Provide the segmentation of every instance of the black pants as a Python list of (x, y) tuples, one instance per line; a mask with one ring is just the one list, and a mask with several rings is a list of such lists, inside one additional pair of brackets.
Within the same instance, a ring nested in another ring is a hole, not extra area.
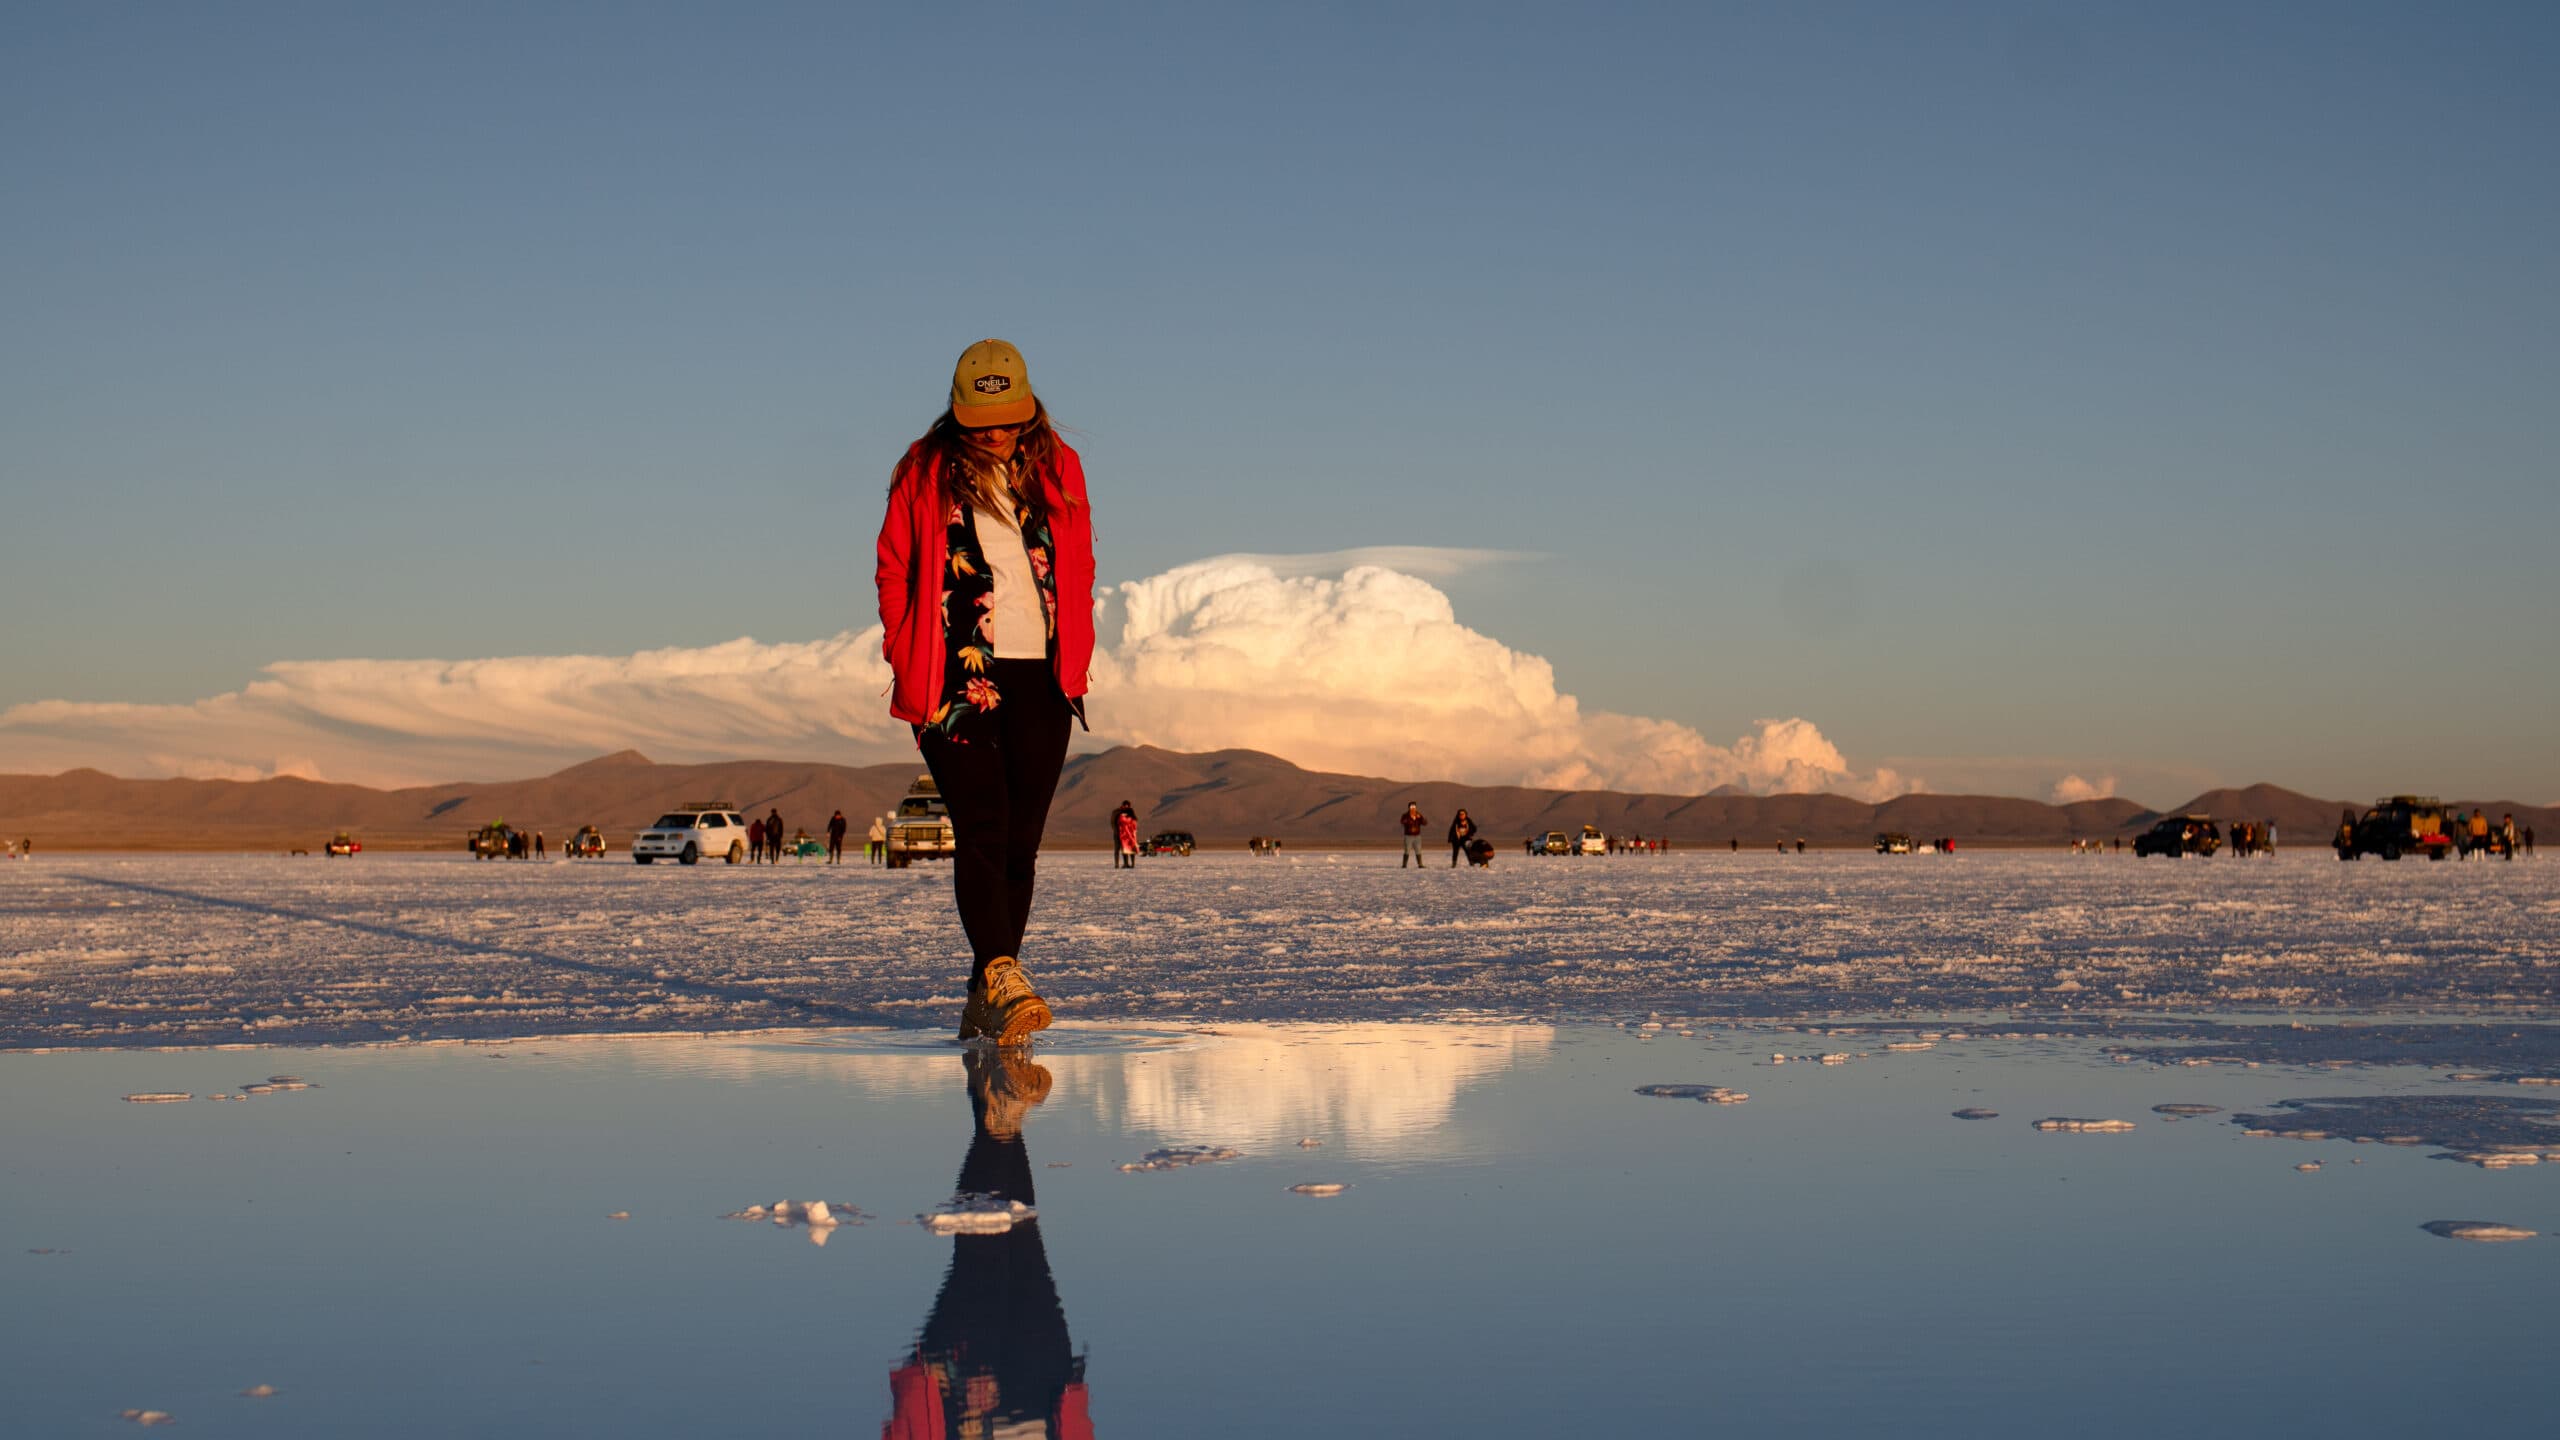
[(1071, 715), (1048, 660), (995, 660), (988, 673), (1001, 698), (996, 709), (965, 718), (956, 737), (927, 727), (920, 735), (921, 750), (950, 814), (955, 839), (954, 877), (957, 908), (973, 953), (973, 981), (997, 958), (1018, 955), (1030, 914), (1039, 845), (1067, 748)]

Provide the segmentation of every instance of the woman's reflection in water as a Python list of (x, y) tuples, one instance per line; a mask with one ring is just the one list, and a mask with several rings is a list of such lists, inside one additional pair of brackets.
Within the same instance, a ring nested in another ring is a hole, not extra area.
[[(909, 1361), (892, 1372), (893, 1416), (883, 1425), (883, 1440), (997, 1440), (1001, 1437), (1047, 1436), (1059, 1440), (1091, 1440), (1083, 1360), (1074, 1355), (1037, 1221), (1034, 1217), (1000, 1234), (955, 1236), (950, 1266)], [(963, 1057), (975, 1128), (955, 1189), (1036, 1205), (1031, 1168), (1020, 1130), (1027, 1112), (1045, 1099), (1053, 1081), (1049, 1071), (1018, 1053), (974, 1048)]]

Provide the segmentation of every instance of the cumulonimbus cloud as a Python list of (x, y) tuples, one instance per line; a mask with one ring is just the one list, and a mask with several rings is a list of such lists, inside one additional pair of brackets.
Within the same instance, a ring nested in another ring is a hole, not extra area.
[[(1396, 550), (1309, 557), (1226, 556), (1104, 589), (1089, 711), (1093, 743), (1144, 743), (1184, 750), (1258, 748), (1311, 768), (1396, 777), (1692, 794), (1727, 785), (1757, 793), (1826, 791), (1881, 799), (1923, 786), (1886, 768), (1859, 774), (1810, 721), (1774, 719), (1727, 746), (1669, 720), (1591, 711), (1557, 688), (1552, 665), (1460, 624), (1446, 595), (1416, 571), (1454, 572), (1482, 559), (1474, 552)], [(541, 774), (602, 752), (631, 747), (668, 762), (754, 757), (865, 763), (912, 758), (910, 731), (886, 713), (887, 674), (877, 626), (805, 642), (738, 641), (625, 655), (276, 662), (243, 690), (185, 704), (148, 705), (42, 701), (0, 711), (0, 771), (50, 771), (85, 765), (120, 774), (248, 778), (281, 774), (389, 785)]]
[(2117, 776), (2106, 774), (2093, 781), (2073, 772), (2064, 776), (2051, 787), (2049, 794), (2052, 803), (2061, 805), (2114, 797), (2117, 790)]

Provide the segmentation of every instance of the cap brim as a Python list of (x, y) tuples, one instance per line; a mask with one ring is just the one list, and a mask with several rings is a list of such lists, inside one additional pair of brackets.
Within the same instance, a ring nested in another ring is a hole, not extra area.
[(1026, 395), (1016, 399), (969, 405), (955, 405), (952, 409), (953, 418), (960, 425), (967, 428), (1020, 425), (1030, 422), (1037, 414), (1037, 403), (1034, 397)]

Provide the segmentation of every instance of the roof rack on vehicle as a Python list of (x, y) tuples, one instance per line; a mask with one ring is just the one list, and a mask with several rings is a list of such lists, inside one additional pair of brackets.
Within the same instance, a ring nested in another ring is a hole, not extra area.
[(688, 802), (677, 807), (681, 810), (714, 811), (727, 811), (736, 808), (732, 803), (724, 800), (713, 800), (701, 802)]

